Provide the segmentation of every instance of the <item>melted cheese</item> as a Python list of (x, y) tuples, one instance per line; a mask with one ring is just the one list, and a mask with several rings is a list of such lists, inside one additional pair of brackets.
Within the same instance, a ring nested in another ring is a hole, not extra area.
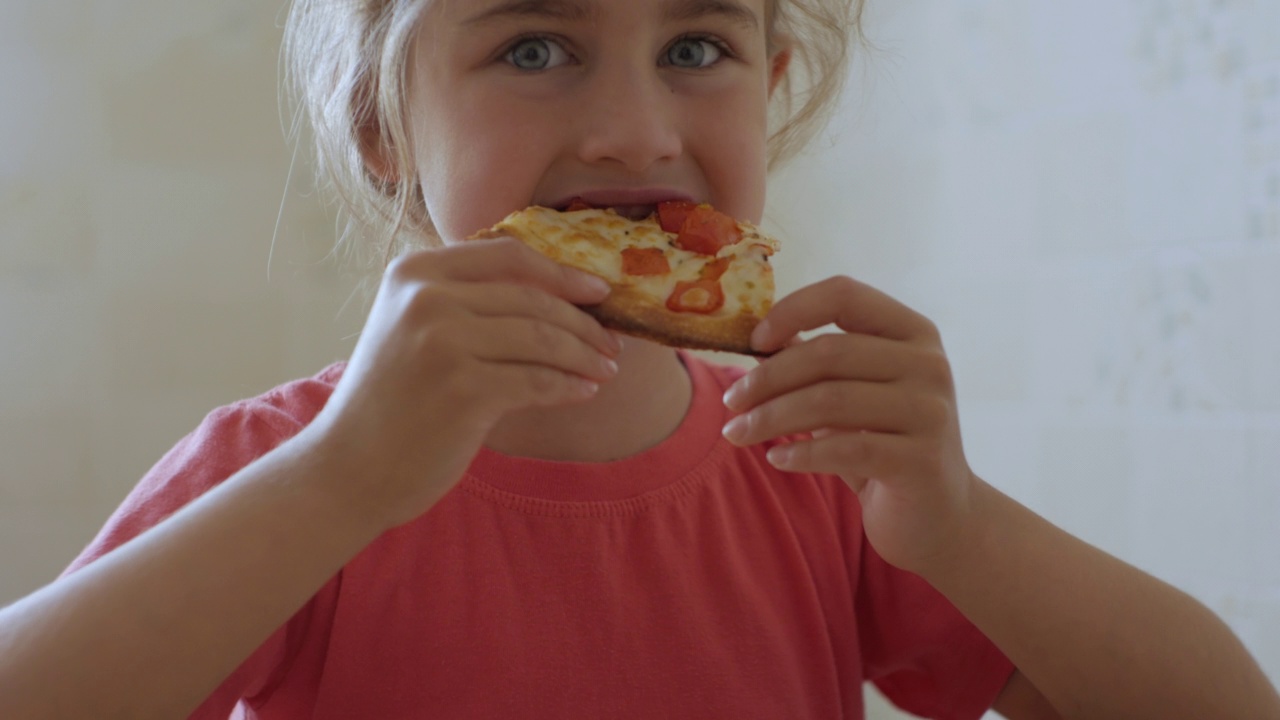
[[(511, 233), (554, 260), (598, 275), (616, 286), (633, 288), (652, 298), (656, 305), (662, 306), (680, 281), (696, 281), (703, 266), (714, 258), (678, 248), (673, 244), (677, 235), (663, 231), (655, 217), (640, 221), (629, 220), (608, 209), (594, 209), (563, 213), (549, 208), (532, 207), (510, 215), (493, 229)], [(738, 222), (743, 240), (720, 249), (715, 258), (732, 257), (733, 261), (720, 280), (725, 296), (725, 304), (710, 316), (765, 315), (772, 303), (774, 284), (767, 256), (780, 248), (777, 241), (762, 234), (750, 223)], [(667, 258), (672, 272), (659, 276), (634, 276), (623, 273), (621, 251), (628, 247), (660, 249)]]

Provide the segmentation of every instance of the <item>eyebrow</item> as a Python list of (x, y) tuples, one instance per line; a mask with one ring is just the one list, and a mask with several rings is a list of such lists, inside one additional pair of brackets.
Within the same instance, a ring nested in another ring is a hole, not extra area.
[(736, 0), (670, 0), (666, 5), (664, 12), (665, 19), (680, 21), (695, 20), (711, 16), (720, 16), (753, 30), (757, 29), (761, 26), (755, 12)]
[[(509, 17), (535, 17), (566, 21), (583, 21), (597, 19), (599, 12), (595, 3), (585, 3), (580, 0), (509, 0), (494, 6), (463, 21), (463, 26), (474, 26)], [(761, 26), (754, 12), (736, 0), (668, 0), (664, 5), (664, 19), (670, 21), (684, 21), (700, 19), (711, 16), (721, 16), (754, 30)]]
[(570, 21), (580, 21), (594, 19), (597, 14), (596, 7), (571, 0), (510, 0), (494, 6), (463, 21), (464, 26), (478, 25), (509, 17), (534, 17)]

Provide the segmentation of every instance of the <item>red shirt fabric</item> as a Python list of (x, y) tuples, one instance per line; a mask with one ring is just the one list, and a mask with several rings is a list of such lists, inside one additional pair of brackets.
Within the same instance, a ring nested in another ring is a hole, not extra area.
[[(882, 561), (864, 537), (857, 498), (838, 477), (781, 473), (765, 461), (766, 445), (738, 449), (720, 436), (729, 414), (719, 398), (743, 370), (717, 366), (682, 352), (695, 389), (691, 407), (675, 434), (643, 453), (612, 463), (584, 464), (511, 457), (482, 449), (457, 487), (417, 520), (387, 532), (353, 559), (209, 697), (193, 718), (329, 719), (466, 718), (863, 718), (862, 684), (871, 680), (897, 705), (920, 716), (951, 719), (979, 718), (1013, 671), (1008, 660), (927, 583)], [(81, 567), (160, 521), (299, 431), (318, 414), (342, 374), (341, 365), (213, 412), (150, 471), (68, 571)]]

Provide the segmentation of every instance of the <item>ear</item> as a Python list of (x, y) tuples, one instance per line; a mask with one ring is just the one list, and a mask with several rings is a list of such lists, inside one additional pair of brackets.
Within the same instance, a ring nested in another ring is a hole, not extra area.
[(786, 76), (792, 57), (792, 50), (790, 38), (780, 36), (776, 41), (776, 47), (770, 59), (770, 73), (768, 85), (768, 93), (770, 98), (780, 83)]
[(359, 149), (366, 171), (370, 178), (386, 187), (394, 186), (399, 180), (393, 150), (389, 144), (379, 122), (374, 117), (360, 118), (357, 129)]

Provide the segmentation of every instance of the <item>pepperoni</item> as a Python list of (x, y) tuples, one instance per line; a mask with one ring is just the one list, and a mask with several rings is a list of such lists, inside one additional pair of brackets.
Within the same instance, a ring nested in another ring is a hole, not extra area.
[(690, 312), (706, 314), (714, 312), (723, 306), (725, 298), (719, 280), (732, 262), (732, 258), (721, 258), (707, 263), (701, 268), (698, 280), (690, 282), (679, 282), (666, 303), (668, 309), (678, 312)]
[(679, 247), (694, 252), (707, 255), (715, 255), (721, 248), (741, 241), (741, 235), (735, 220), (729, 216), (712, 209), (709, 205), (700, 205), (690, 211), (684, 221), (675, 243)]
[(710, 261), (701, 268), (699, 276), (699, 280), (705, 280), (718, 281), (727, 270), (732, 261), (731, 256)]
[(642, 248), (630, 247), (622, 250), (622, 266), (624, 274), (636, 276), (645, 276), (664, 275), (670, 273), (670, 267), (667, 259), (661, 248)]
[(657, 208), (660, 226), (666, 233), (679, 233), (683, 226), (687, 217), (698, 204), (688, 201), (667, 201), (658, 204)]
[(563, 212), (573, 212), (592, 209), (592, 207), (579, 197), (575, 197), (569, 204)]
[(701, 279), (693, 282), (679, 282), (671, 295), (667, 300), (666, 307), (674, 312), (689, 312), (705, 314), (711, 313), (723, 306), (725, 297), (722, 289), (718, 280), (705, 280)]

